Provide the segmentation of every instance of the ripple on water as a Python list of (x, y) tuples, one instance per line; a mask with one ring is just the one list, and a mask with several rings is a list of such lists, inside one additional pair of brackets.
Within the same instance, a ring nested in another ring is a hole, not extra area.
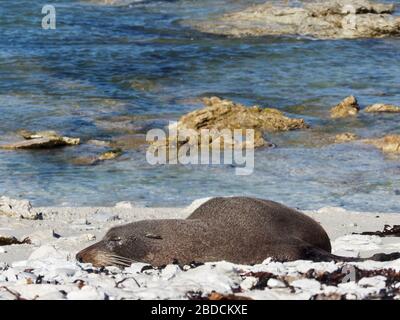
[(3, 2), (0, 14), (0, 109), (2, 114), (0, 132), (3, 141), (22, 128), (33, 130), (54, 129), (63, 134), (88, 139), (112, 140), (122, 136), (127, 140), (138, 131), (144, 133), (148, 128), (161, 127), (169, 120), (199, 107), (198, 96), (218, 95), (248, 105), (271, 106), (304, 118), (315, 129), (266, 136), (279, 147), (257, 151), (255, 172), (250, 176), (236, 176), (233, 166), (165, 166), (153, 167), (146, 163), (144, 151), (129, 149), (120, 159), (95, 166), (77, 166), (70, 162), (72, 158), (94, 152), (85, 147), (29, 152), (0, 152), (0, 194), (31, 199), (37, 205), (109, 205), (122, 200), (134, 200), (150, 205), (184, 205), (199, 197), (218, 195), (243, 194), (268, 198), (305, 209), (313, 209), (330, 205), (357, 210), (398, 211), (400, 160), (396, 157), (387, 157), (372, 147), (357, 142), (332, 146), (329, 139), (337, 133), (349, 131), (365, 137), (375, 137), (390, 133), (399, 133), (398, 115), (361, 115), (356, 119), (329, 121), (329, 108), (350, 94), (357, 96), (362, 107), (379, 102), (400, 104), (400, 65), (398, 61), (400, 39), (318, 41), (293, 37), (272, 37), (237, 39), (202, 34), (181, 25), (182, 20), (235, 9), (248, 5), (248, 1), (213, 0), (195, 1), (144, 1), (125, 6), (98, 5), (82, 1), (70, 1), (57, 5), (57, 31), (45, 32), (40, 28), (41, 6), (32, 0)]

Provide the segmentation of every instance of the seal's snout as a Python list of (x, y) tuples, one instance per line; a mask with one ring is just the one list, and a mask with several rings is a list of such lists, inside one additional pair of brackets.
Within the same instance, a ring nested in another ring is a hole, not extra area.
[(76, 261), (83, 263), (91, 263), (94, 267), (117, 266), (130, 266), (134, 261), (128, 258), (120, 256), (106, 249), (104, 241), (101, 241), (89, 247), (84, 249), (76, 254)]
[(93, 245), (83, 250), (82, 250), (76, 254), (76, 260), (81, 263), (91, 263), (93, 266), (98, 267), (105, 266), (104, 261), (105, 263), (105, 259), (103, 259), (104, 253), (98, 250), (98, 245), (97, 243)]

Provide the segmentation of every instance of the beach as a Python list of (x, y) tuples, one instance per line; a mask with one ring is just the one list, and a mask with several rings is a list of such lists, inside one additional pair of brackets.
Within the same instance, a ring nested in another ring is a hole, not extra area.
[[(257, 299), (301, 299), (320, 298), (373, 299), (385, 296), (400, 299), (400, 260), (385, 262), (370, 261), (353, 263), (297, 261), (282, 263), (266, 259), (263, 263), (252, 266), (244, 266), (222, 261), (183, 267), (172, 265), (157, 269), (141, 263), (134, 263), (131, 267), (120, 269), (116, 267), (94, 268), (87, 264), (78, 263), (75, 259), (76, 252), (101, 239), (110, 227), (145, 219), (184, 219), (204, 201), (199, 200), (190, 206), (182, 208), (158, 208), (138, 207), (129, 202), (119, 203), (112, 207), (54, 207), (34, 208), (42, 213), (43, 220), (31, 220), (0, 216), (0, 235), (14, 237), (20, 240), (29, 238), (32, 244), (17, 244), (0, 247), (0, 299), (20, 298), (27, 299), (217, 299), (225, 297), (232, 299), (246, 298)], [(382, 231), (385, 225), (395, 225), (400, 223), (399, 215), (375, 212), (351, 212), (340, 208), (327, 207), (317, 210), (304, 212), (322, 225), (330, 237), (334, 253), (338, 255), (368, 257), (376, 253), (400, 252), (400, 238), (352, 234), (367, 231)], [(356, 278), (342, 283), (345, 271), (352, 266), (357, 267)], [(330, 285), (321, 275), (327, 272), (333, 274)], [(266, 275), (271, 278), (267, 282), (261, 278)], [(390, 277), (386, 272), (394, 272)]]

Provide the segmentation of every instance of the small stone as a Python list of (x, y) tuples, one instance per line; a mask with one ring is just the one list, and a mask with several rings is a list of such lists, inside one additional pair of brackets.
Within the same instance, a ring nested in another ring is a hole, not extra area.
[(249, 290), (251, 289), (255, 286), (258, 281), (258, 279), (256, 277), (248, 276), (240, 283), (240, 288), (243, 290)]
[(280, 280), (272, 278), (270, 278), (267, 283), (267, 286), (271, 288), (285, 288), (286, 286), (284, 282)]

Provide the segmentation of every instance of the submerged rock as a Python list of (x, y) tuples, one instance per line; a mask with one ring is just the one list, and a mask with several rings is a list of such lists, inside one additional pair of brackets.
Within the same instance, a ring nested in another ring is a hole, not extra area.
[(20, 200), (12, 199), (3, 195), (0, 199), (0, 215), (4, 215), (8, 216), (34, 220), (41, 218), (42, 214), (38, 211), (34, 210), (31, 204), (28, 200)]
[(358, 139), (358, 136), (356, 134), (348, 132), (344, 133), (338, 134), (335, 136), (335, 143), (340, 143), (353, 141)]
[(146, 138), (144, 134), (126, 134), (128, 135), (119, 136), (115, 138), (110, 142), (110, 146), (112, 147), (119, 148), (125, 150), (136, 150), (142, 147), (147, 144)]
[(386, 136), (381, 138), (375, 139), (366, 139), (362, 141), (364, 142), (373, 145), (381, 150), (386, 153), (400, 153), (400, 135), (388, 135)]
[(391, 105), (387, 104), (375, 104), (368, 106), (364, 111), (368, 113), (377, 113), (381, 112), (386, 113), (400, 113), (400, 106)]
[(334, 118), (341, 118), (346, 117), (353, 116), (357, 115), (360, 109), (357, 100), (354, 96), (349, 96), (342, 101), (337, 105), (331, 109), (331, 117)]
[(33, 132), (22, 130), (18, 133), (26, 140), (23, 141), (5, 145), (1, 145), (0, 148), (5, 149), (11, 150), (26, 149), (46, 149), (58, 147), (62, 146), (75, 145), (80, 144), (80, 139), (62, 136), (58, 134), (54, 131), (47, 131)]
[(336, 0), (334, 1), (319, 1), (307, 2), (297, 7), (271, 4), (269, 1), (264, 4), (251, 6), (241, 11), (226, 14), (211, 18), (205, 21), (187, 22), (193, 27), (204, 32), (237, 37), (250, 36), (281, 35), (297, 35), (310, 36), (322, 39), (355, 38), (370, 38), (400, 35), (400, 17), (393, 15), (394, 5), (377, 3), (364, 0)]
[(99, 161), (113, 160), (121, 156), (123, 152), (122, 151), (121, 149), (114, 149), (102, 153), (98, 158)]
[(104, 152), (99, 155), (94, 156), (94, 155), (91, 156), (79, 157), (72, 160), (72, 163), (76, 165), (81, 165), (85, 166), (92, 165), (96, 165), (102, 162), (110, 160), (113, 160), (119, 157), (124, 153), (121, 149), (118, 148), (116, 149), (109, 150)]

